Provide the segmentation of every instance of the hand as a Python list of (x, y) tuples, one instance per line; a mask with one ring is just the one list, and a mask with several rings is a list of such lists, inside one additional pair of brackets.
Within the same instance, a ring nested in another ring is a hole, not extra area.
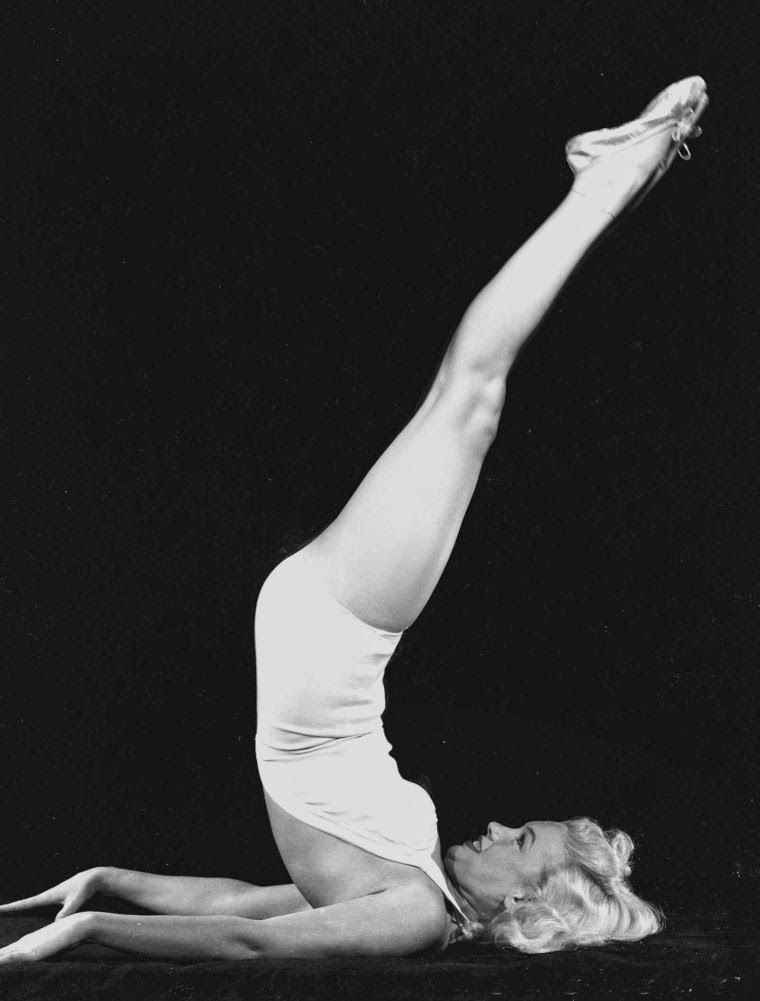
[(87, 938), (91, 924), (92, 913), (84, 912), (65, 917), (28, 934), (0, 949), (0, 964), (17, 961), (27, 962), (41, 960), (78, 944)]
[(79, 910), (90, 897), (100, 889), (101, 877), (101, 869), (93, 868), (81, 872), (48, 890), (34, 896), (0, 905), (0, 914), (11, 913), (31, 908), (61, 904), (61, 908), (54, 921), (60, 920)]

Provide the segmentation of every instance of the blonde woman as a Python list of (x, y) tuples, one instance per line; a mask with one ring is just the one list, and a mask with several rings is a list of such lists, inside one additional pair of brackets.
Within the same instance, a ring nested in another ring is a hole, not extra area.
[[(461, 320), (420, 409), (368, 472), (344, 508), (319, 536), (275, 567), (260, 591), (255, 616), (258, 714), (256, 754), (274, 838), (293, 883), (264, 888), (229, 879), (161, 876), (106, 867), (89, 869), (36, 896), (1, 906), (4, 913), (40, 906), (59, 905), (55, 921), (0, 950), (0, 962), (39, 960), (88, 940), (143, 955), (189, 960), (273, 957), (388, 956), (443, 949), (462, 939), (481, 939), (533, 953), (613, 940), (638, 940), (660, 929), (659, 910), (635, 895), (628, 882), (633, 841), (621, 831), (604, 831), (591, 819), (528, 822), (514, 827), (491, 821), (479, 838), (441, 853), (434, 805), (423, 788), (401, 778), (383, 731), (384, 671), (402, 633), (412, 625), (434, 590), (452, 550), (487, 452), (495, 438), (505, 398), (505, 381), (516, 357), (584, 256), (621, 214), (639, 201), (679, 156), (689, 159), (685, 139), (701, 134), (697, 122), (708, 102), (704, 80), (691, 76), (663, 90), (633, 122), (574, 137), (565, 149), (575, 180), (563, 201), (474, 299)], [(143, 916), (82, 910), (96, 890), (123, 898), (154, 914)]]

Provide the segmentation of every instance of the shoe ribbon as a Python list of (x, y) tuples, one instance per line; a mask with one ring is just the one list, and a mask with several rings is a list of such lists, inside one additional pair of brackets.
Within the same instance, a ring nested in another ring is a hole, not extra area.
[(691, 124), (695, 112), (693, 107), (689, 107), (686, 111), (680, 121), (677, 122), (671, 133), (672, 140), (678, 145), (677, 152), (680, 158), (684, 160), (690, 160), (692, 155), (685, 141), (688, 138), (697, 138), (702, 135), (702, 129), (698, 126)]

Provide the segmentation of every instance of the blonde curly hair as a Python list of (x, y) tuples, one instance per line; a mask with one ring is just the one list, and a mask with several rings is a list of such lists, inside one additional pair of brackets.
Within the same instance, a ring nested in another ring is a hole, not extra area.
[(657, 932), (664, 928), (664, 915), (658, 908), (637, 896), (626, 881), (632, 869), (629, 863), (634, 847), (632, 839), (622, 831), (614, 829), (604, 830), (592, 818), (580, 817), (564, 822), (567, 829), (565, 860), (560, 864), (545, 868), (520, 901), (505, 900), (503, 908), (487, 923), (470, 922), (462, 937), (514, 948), (527, 953), (545, 953), (587, 945), (598, 945), (611, 941), (635, 941)]

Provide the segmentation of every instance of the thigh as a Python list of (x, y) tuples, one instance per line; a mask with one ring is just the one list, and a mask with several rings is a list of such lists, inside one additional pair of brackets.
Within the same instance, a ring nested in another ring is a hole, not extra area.
[(332, 595), (358, 617), (379, 628), (397, 632), (407, 628), (416, 619), (430, 597), (448, 561), (477, 482), (487, 448), (483, 434), (475, 433), (468, 417), (468, 403), (453, 393), (437, 392), (435, 385), (422, 407), (371, 468), (337, 518), (308, 546), (326, 578)]

